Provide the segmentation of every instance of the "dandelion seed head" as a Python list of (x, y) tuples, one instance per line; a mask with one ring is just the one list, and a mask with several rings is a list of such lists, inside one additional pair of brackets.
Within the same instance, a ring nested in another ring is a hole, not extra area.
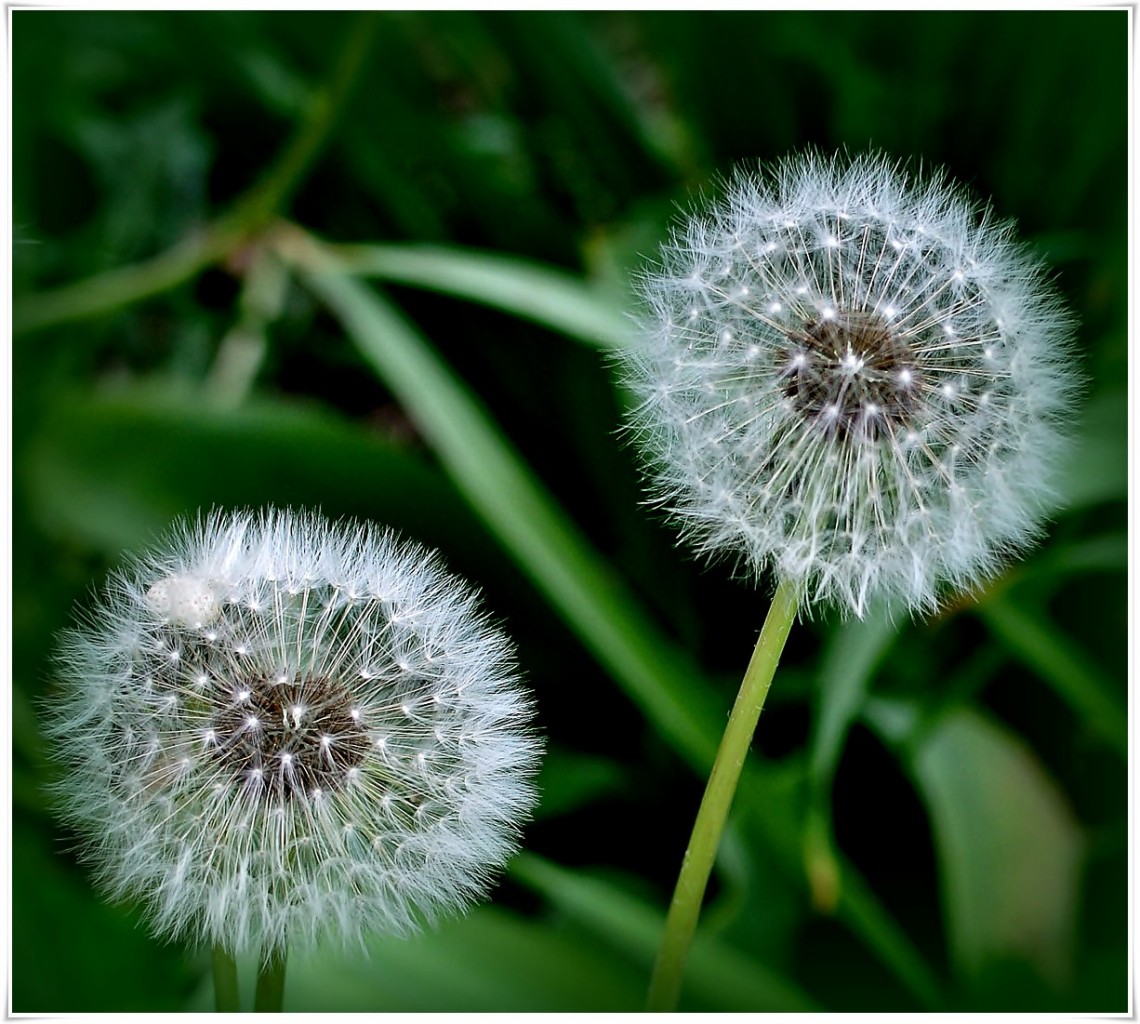
[[(872, 597), (913, 610), (933, 610), (948, 592), (974, 586), (1035, 539), (1054, 498), (1053, 470), (1065, 441), (1078, 378), (1071, 345), (1073, 325), (1037, 259), (1015, 241), (1012, 225), (997, 220), (939, 172), (922, 177), (878, 154), (829, 159), (810, 152), (730, 182), (725, 199), (690, 219), (664, 248), (659, 267), (643, 276), (643, 343), (621, 355), (625, 376), (640, 400), (629, 425), (645, 454), (654, 495), (701, 553), (729, 555), (755, 576), (769, 569), (799, 584), (806, 608), (828, 603), (861, 616)], [(718, 281), (695, 296), (677, 283), (713, 257), (726, 266)]]
[[(58, 662), (62, 685), (47, 708), (50, 735), (63, 770), (56, 788), (62, 813), (87, 841), (85, 853), (110, 896), (141, 898), (156, 933), (240, 950), (306, 949), (328, 936), (359, 943), (368, 932), (406, 933), (482, 898), (514, 849), (537, 796), (532, 782), (541, 747), (531, 728), (532, 706), (517, 678), (512, 645), (483, 615), (471, 587), (445, 571), (434, 555), (381, 530), (288, 512), (221, 514), (175, 528), (166, 546), (115, 574), (94, 607), (62, 638)], [(477, 731), (484, 742), (464, 745), (455, 737)]]

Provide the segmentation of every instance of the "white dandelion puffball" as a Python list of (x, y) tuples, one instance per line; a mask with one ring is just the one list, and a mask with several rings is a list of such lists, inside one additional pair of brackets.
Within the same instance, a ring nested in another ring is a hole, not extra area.
[(623, 357), (626, 377), (640, 401), (631, 423), (646, 452), (656, 496), (703, 553), (732, 553), (756, 575), (767, 567), (798, 585), (806, 608), (825, 601), (861, 617), (874, 597), (915, 610), (932, 610), (946, 592), (975, 585), (1036, 536), (1053, 495), (1050, 482), (1076, 386), (1070, 342), (1074, 325), (1048, 282), (1043, 266), (1014, 240), (1011, 224), (998, 222), (940, 173), (918, 178), (880, 154), (828, 159), (811, 153), (792, 157), (761, 174), (737, 174), (724, 200), (685, 225), (663, 249), (661, 265), (642, 279), (644, 341)]
[(474, 590), (444, 570), (435, 556), (383, 530), (288, 512), (220, 514), (176, 527), (168, 547), (139, 560), (112, 578), (98, 602), (62, 640), (58, 662), (62, 685), (49, 701), (50, 730), (63, 771), (56, 787), (63, 814), (80, 832), (100, 883), (114, 897), (140, 897), (157, 934), (216, 944), (229, 951), (305, 949), (327, 936), (358, 942), (370, 931), (405, 933), (482, 897), (515, 848), (520, 828), (537, 799), (532, 782), (541, 748), (530, 728), (532, 704), (518, 682), (512, 645), (480, 612)]

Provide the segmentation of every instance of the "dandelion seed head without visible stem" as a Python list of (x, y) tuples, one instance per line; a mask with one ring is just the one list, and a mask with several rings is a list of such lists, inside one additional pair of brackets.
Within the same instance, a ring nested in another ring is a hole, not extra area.
[(806, 608), (826, 602), (861, 617), (875, 597), (916, 610), (932, 610), (946, 591), (973, 587), (1036, 537), (1053, 495), (1051, 479), (1078, 381), (1071, 345), (1073, 322), (1047, 281), (1044, 267), (1014, 240), (1012, 225), (997, 222), (940, 173), (920, 179), (880, 154), (828, 159), (808, 152), (758, 174), (737, 174), (722, 202), (690, 220), (663, 249), (661, 265), (642, 278), (644, 342), (621, 356), (626, 378), (640, 400), (630, 423), (647, 456), (655, 494), (702, 553), (735, 555), (755, 575), (769, 568), (799, 584)]
[(63, 771), (56, 787), (63, 814), (87, 839), (86, 852), (110, 895), (141, 897), (157, 934), (207, 942), (230, 950), (306, 949), (329, 934), (357, 942), (369, 931), (405, 933), (482, 897), (511, 853), (537, 796), (532, 782), (541, 747), (529, 727), (533, 709), (517, 680), (512, 644), (480, 613), (474, 592), (422, 548), (401, 543), (389, 532), (287, 512), (219, 515), (175, 529), (170, 545), (113, 576), (101, 598), (63, 638), (58, 661), (63, 684), (48, 704), (49, 727)]

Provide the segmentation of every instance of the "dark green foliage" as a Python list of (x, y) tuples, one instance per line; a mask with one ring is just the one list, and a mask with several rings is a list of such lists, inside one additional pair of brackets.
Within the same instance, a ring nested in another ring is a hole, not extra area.
[[(877, 148), (945, 167), (995, 204), (1049, 260), (1075, 312), (1087, 389), (1062, 509), (1043, 545), (986, 590), (927, 623), (813, 623), (795, 630), (759, 730), (709, 897), (682, 1007), (709, 1010), (1051, 1010), (1122, 1013), (1127, 1005), (1126, 546), (1126, 12), (382, 13), (357, 85), (282, 214), (324, 240), (368, 246), (343, 256), (388, 288), (345, 275), (326, 285), (282, 263), (280, 239), (263, 223), (220, 261), (145, 300), (16, 336), (13, 357), (13, 1008), (19, 1012), (207, 1009), (209, 955), (156, 945), (137, 927), (134, 909), (104, 906), (47, 810), (35, 702), (52, 699), (51, 636), (123, 551), (143, 546), (175, 516), (213, 507), (289, 504), (384, 521), (444, 552), (516, 638), (551, 750), (542, 781), (548, 797), (495, 904), (408, 944), (377, 937), (370, 962), (338, 951), (289, 966), (286, 1010), (636, 1010), (642, 998), (662, 918), (714, 746), (771, 592), (693, 562), (642, 499), (633, 454), (617, 434), (625, 396), (612, 382), (604, 348), (622, 334), (630, 275), (653, 253), (675, 210), (712, 190), (729, 167), (806, 146)], [(258, 182), (302, 122), (358, 22), (351, 13), (17, 11), (12, 20), (15, 316), (53, 288), (144, 259), (195, 237)], [(402, 377), (394, 364), (411, 352), (421, 369)]]

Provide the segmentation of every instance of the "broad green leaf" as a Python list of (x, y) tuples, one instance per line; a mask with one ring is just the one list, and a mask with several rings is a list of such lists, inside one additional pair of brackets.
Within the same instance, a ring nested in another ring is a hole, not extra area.
[(174, 517), (212, 506), (237, 506), (270, 503), (322, 508), (328, 514), (375, 514), (393, 524), (414, 526), (428, 533), (448, 529), (445, 511), (461, 501), (448, 483), (424, 460), (394, 444), (369, 435), (316, 408), (274, 400), (255, 400), (238, 409), (217, 409), (194, 394), (140, 387), (98, 397), (66, 393), (45, 412), (20, 469), (28, 500), (37, 518), (50, 532), (78, 539), (113, 554), (163, 531)]
[(13, 750), (19, 753), (31, 763), (38, 766), (43, 762), (43, 742), (39, 730), (35, 708), (23, 689), (17, 686), (12, 686), (9, 695), (11, 719), (11, 735)]
[(11, 770), (11, 792), (13, 808), (17, 808), (30, 817), (49, 820), (49, 798), (43, 787), (40, 774), (29, 769), (14, 758)]
[[(643, 995), (640, 973), (604, 952), (588, 934), (563, 929), (489, 905), (408, 938), (380, 935), (366, 939), (365, 950), (326, 947), (311, 955), (291, 957), (287, 966), (284, 999), (285, 1012), (348, 1013), (628, 1012), (638, 1009)], [(247, 958), (238, 962), (243, 1003), (251, 1003), (255, 965)], [(212, 987), (204, 984), (188, 1009), (203, 1011), (211, 1006)]]
[[(511, 864), (512, 877), (543, 895), (551, 905), (635, 962), (647, 978), (655, 957), (666, 914), (619, 886), (578, 872), (573, 872), (533, 854), (519, 854)], [(725, 1011), (804, 1011), (816, 1008), (808, 995), (788, 979), (707, 934), (698, 934), (691, 951), (682, 1009), (703, 1009)]]
[(1124, 500), (1127, 496), (1128, 470), (1128, 404), (1126, 392), (1119, 391), (1100, 394), (1083, 409), (1075, 448), (1065, 462), (1061, 476), (1061, 490), (1065, 511), (1073, 511), (1111, 500)]
[[(473, 1012), (480, 1011), (616, 1011), (636, 1009), (641, 995), (640, 977), (617, 964), (580, 935), (560, 933), (540, 922), (488, 906), (413, 939), (377, 938), (368, 943), (368, 958), (331, 956), (300, 965), (287, 992), (287, 1009), (327, 1012), (343, 1009)], [(357, 995), (349, 1006), (349, 993)]]
[(931, 819), (939, 862), (952, 957), (957, 970), (966, 978), (977, 982), (986, 970), (1011, 959), (1027, 961), (1058, 988), (1070, 978), (1084, 841), (1081, 831), (1062, 792), (1024, 742), (1003, 727), (972, 710), (961, 707), (944, 715), (923, 735), (914, 755), (913, 770)]
[(1008, 647), (1009, 651), (1048, 683), (1078, 714), (1081, 720), (1097, 731), (1118, 753), (1126, 754), (1128, 745), (1127, 710), (1123, 700), (1115, 696), (1116, 686), (1097, 669), (1090, 658), (1082, 654), (1073, 640), (1038, 613), (1003, 596), (995, 596), (978, 605), (976, 611), (993, 633)]
[(540, 794), (540, 803), (535, 814), (540, 817), (555, 817), (569, 813), (597, 799), (622, 793), (626, 785), (626, 776), (622, 765), (610, 759), (581, 753), (562, 747), (551, 747), (546, 750), (537, 784)]
[(152, 940), (131, 911), (104, 902), (84, 874), (69, 865), (65, 845), (41, 832), (20, 812), (13, 822), (11, 849), (13, 877), (20, 881), (11, 888), (11, 972), (15, 982), (9, 988), (9, 1009), (21, 1015), (45, 1016), (79, 1012), (116, 1013), (177, 1011), (194, 981), (181, 949)]
[(613, 348), (626, 343), (632, 326), (605, 296), (569, 273), (524, 259), (487, 252), (450, 247), (403, 244), (347, 245), (329, 247), (346, 272), (377, 277), (390, 282), (424, 288), (476, 301), (531, 320), (594, 345)]

